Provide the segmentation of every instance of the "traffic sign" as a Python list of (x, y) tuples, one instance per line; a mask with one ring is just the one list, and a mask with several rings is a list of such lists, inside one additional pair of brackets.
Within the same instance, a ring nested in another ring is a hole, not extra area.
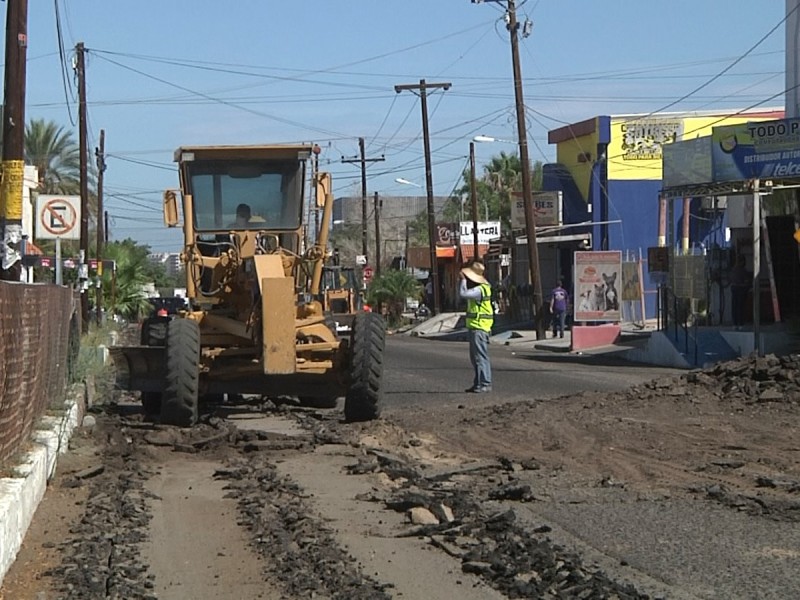
[(64, 196), (40, 195), (37, 199), (37, 239), (54, 239), (58, 238), (75, 240), (79, 239), (80, 196)]
[(373, 268), (368, 265), (364, 267), (363, 272), (363, 277), (365, 281), (365, 282), (369, 283), (371, 280), (373, 276)]

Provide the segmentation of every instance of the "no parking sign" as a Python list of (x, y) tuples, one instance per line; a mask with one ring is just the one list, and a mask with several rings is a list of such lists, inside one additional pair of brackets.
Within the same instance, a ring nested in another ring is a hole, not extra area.
[(64, 239), (79, 240), (80, 196), (66, 196), (40, 195), (37, 199), (36, 207), (37, 239)]

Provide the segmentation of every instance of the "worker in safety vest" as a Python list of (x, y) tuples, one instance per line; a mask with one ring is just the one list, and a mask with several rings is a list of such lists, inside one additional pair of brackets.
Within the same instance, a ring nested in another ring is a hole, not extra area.
[(465, 391), (473, 393), (483, 393), (492, 391), (492, 385), (491, 366), (488, 351), (489, 337), (493, 322), (493, 307), (491, 298), (492, 290), (491, 286), (484, 276), (485, 266), (479, 262), (475, 262), (460, 271), (460, 297), (467, 300), (466, 319), (466, 325), (468, 333), (470, 360), (474, 369), (473, 385)]

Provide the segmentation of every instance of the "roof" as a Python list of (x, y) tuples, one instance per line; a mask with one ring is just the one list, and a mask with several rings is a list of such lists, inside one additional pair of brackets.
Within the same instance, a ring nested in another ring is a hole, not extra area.
[[(473, 260), (474, 256), (474, 247), (473, 243), (465, 243), (463, 241), (459, 248), (462, 262), (467, 262)], [(478, 258), (481, 259), (489, 252), (489, 244), (478, 244)]]

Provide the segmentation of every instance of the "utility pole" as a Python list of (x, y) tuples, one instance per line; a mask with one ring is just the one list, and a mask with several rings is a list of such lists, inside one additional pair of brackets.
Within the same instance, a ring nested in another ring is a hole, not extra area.
[(437, 261), (436, 256), (435, 216), (434, 211), (432, 174), (427, 103), (427, 89), (442, 89), (446, 91), (451, 87), (451, 83), (426, 83), (426, 79), (421, 79), (419, 84), (394, 85), (396, 93), (407, 90), (413, 92), (418, 90), (421, 101), (424, 149), (426, 176), (427, 208), (430, 261), (430, 272), (434, 295), (434, 303), (433, 312), (438, 315), (441, 311), (441, 304)]
[(470, 186), (471, 206), (473, 226), (473, 260), (479, 260), (478, 223), (478, 210), (477, 203), (476, 180), (475, 153), (475, 149), (474, 142), (470, 142), (469, 150), (470, 170)]
[(97, 173), (97, 221), (96, 244), (97, 276), (96, 299), (96, 317), (98, 325), (102, 325), (102, 315), (103, 293), (102, 285), (103, 271), (104, 238), (103, 207), (103, 195), (104, 173), (106, 169), (104, 146), (105, 146), (105, 131), (101, 128), (99, 140), (99, 147), (95, 149)]
[(362, 200), (362, 253), (365, 257), (368, 255), (367, 248), (367, 195), (366, 172), (366, 163), (371, 162), (378, 162), (386, 160), (384, 156), (377, 158), (365, 158), (365, 141), (363, 137), (359, 137), (360, 158), (356, 157), (348, 159), (342, 158), (341, 163), (353, 163), (360, 162), (361, 166)]
[(374, 208), (375, 230), (375, 274), (379, 277), (381, 270), (381, 251), (380, 246), (381, 242), (380, 231), (380, 211), (382, 202), (379, 198), (378, 192), (374, 192)]
[(22, 238), (22, 213), (24, 170), (24, 147), (27, 37), (27, 0), (7, 0), (4, 87), (2, 159), (2, 181), (0, 185), (0, 220), (2, 224), (2, 260), (0, 266), (0, 279), (10, 281), (20, 281), (22, 263), (20, 249)]
[(80, 159), (79, 166), (81, 215), (80, 226), (80, 241), (79, 284), (81, 288), (81, 312), (84, 332), (88, 331), (89, 311), (88, 296), (86, 286), (88, 276), (87, 263), (89, 244), (88, 223), (89, 219), (88, 210), (88, 148), (85, 67), (85, 50), (83, 42), (79, 42), (76, 46), (77, 59), (76, 64), (76, 70), (78, 81), (79, 109), (79, 145)]
[[(520, 26), (516, 14), (515, 0), (472, 0), (472, 4), (483, 1), (499, 3), (507, 3), (506, 21), (511, 43), (519, 149), (522, 174), (522, 189), (526, 227), (527, 246), (530, 277), (533, 288), (533, 298), (534, 320), (537, 339), (544, 339), (545, 331), (543, 298), (535, 220), (535, 216), (532, 201), (531, 179), (523, 93), (523, 87), (520, 64), (518, 40), (518, 34)], [(526, 32), (529, 27), (526, 22)]]

